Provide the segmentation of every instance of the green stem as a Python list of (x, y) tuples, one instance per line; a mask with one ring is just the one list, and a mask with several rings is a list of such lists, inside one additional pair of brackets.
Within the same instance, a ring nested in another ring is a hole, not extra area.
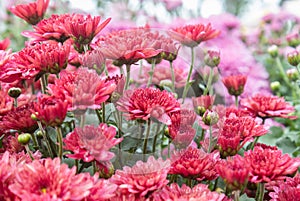
[(60, 126), (57, 126), (56, 129), (57, 133), (58, 147), (58, 156), (61, 160), (62, 159), (63, 153), (63, 138), (62, 131)]
[(214, 69), (210, 68), (210, 71), (207, 83), (207, 85), (203, 93), (203, 95), (207, 95), (209, 92), (211, 88), (213, 77), (213, 70)]
[(219, 176), (215, 181), (213, 188), (213, 191), (215, 191), (217, 187), (219, 179)]
[(93, 176), (95, 174), (97, 170), (96, 165), (96, 161), (94, 161), (96, 160), (92, 161), (93, 172)]
[(151, 62), (151, 71), (149, 73), (150, 75), (147, 86), (148, 88), (152, 83), (152, 82), (154, 71), (156, 60), (154, 57)]
[(173, 66), (173, 62), (172, 61), (168, 62), (170, 63), (171, 76), (172, 80), (172, 92), (175, 93), (175, 75)]
[(83, 128), (85, 124), (85, 114), (81, 114), (83, 115), (80, 115), (80, 128)]
[(300, 62), (296, 67), (297, 70), (300, 76)]
[(100, 124), (102, 122), (100, 110), (99, 109), (95, 109), (96, 114), (99, 121)]
[(239, 201), (240, 191), (238, 190), (233, 192), (234, 196), (234, 201)]
[(47, 80), (46, 74), (43, 74), (41, 77), (40, 82), (41, 86), (41, 90), (43, 94), (46, 94)]
[(140, 60), (139, 64), (140, 62), (139, 73), (139, 77), (142, 76), (143, 68), (143, 60)]
[(276, 56), (275, 60), (278, 68), (280, 72), (280, 74), (287, 85), (288, 86), (291, 88), (292, 87), (290, 83), (286, 73), (285, 72), (281, 62), (278, 56), (277, 58)]
[(186, 182), (187, 186), (192, 187), (192, 178), (186, 178)]
[(258, 201), (263, 201), (264, 197), (265, 185), (264, 183), (259, 183), (259, 190)]
[(40, 121), (37, 121), (38, 125), (39, 128), (43, 136), (43, 138), (46, 143), (46, 147), (48, 151), (50, 157), (53, 158), (53, 154), (50, 143), (49, 142), (46, 135), (46, 131), (44, 130)]
[(18, 106), (18, 102), (17, 98), (14, 98), (14, 107), (17, 108)]
[(147, 153), (147, 148), (148, 138), (150, 134), (151, 121), (152, 120), (148, 119), (147, 124), (147, 129), (145, 139), (144, 138), (143, 153), (144, 158), (145, 160), (145, 156)]
[(105, 103), (102, 103), (102, 123), (105, 123), (106, 122), (105, 113)]
[(27, 143), (25, 146), (26, 153), (27, 152), (33, 162), (34, 158), (35, 157), (33, 157), (30, 149)]
[(77, 175), (79, 172), (79, 160), (77, 159), (75, 159), (76, 173)]
[(209, 142), (208, 153), (210, 153), (212, 149), (212, 144), (213, 144), (212, 140), (213, 142), (212, 131), (212, 125), (210, 125), (209, 130), (209, 134), (210, 134), (209, 138)]
[(187, 95), (188, 90), (190, 86), (190, 78), (193, 70), (194, 62), (194, 49), (195, 48), (191, 47), (191, 64), (188, 75), (187, 80), (184, 87), (182, 98), (183, 99), (182, 102), (183, 104)]
[(236, 107), (239, 107), (238, 96), (235, 96), (235, 103)]
[(30, 135), (33, 137), (31, 137), (33, 141), (33, 147), (35, 150), (39, 149), (39, 145), (36, 138), (36, 135), (32, 134)]
[(129, 85), (130, 79), (130, 69), (131, 65), (130, 64), (126, 64), (126, 70), (127, 74), (126, 75), (126, 79), (125, 88), (123, 89), (127, 90)]
[(152, 147), (152, 152), (155, 153), (156, 149), (156, 144), (159, 132), (161, 124), (159, 122), (157, 125), (155, 134)]

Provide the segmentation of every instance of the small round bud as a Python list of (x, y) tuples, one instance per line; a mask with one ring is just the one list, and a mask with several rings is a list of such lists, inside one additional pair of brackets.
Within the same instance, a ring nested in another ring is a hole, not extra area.
[(220, 51), (216, 51), (208, 50), (208, 51), (205, 57), (204, 56), (204, 61), (207, 66), (214, 67), (218, 66), (220, 62)]
[(288, 80), (295, 81), (299, 79), (299, 75), (298, 71), (294, 68), (290, 69), (289, 69), (286, 71), (287, 77), (290, 79)]
[(23, 145), (25, 145), (29, 143), (31, 138), (31, 135), (27, 133), (22, 133), (24, 134), (20, 134), (18, 137), (18, 142)]
[(36, 137), (41, 139), (42, 137), (43, 139), (43, 134), (41, 130), (40, 130), (36, 132)]
[(295, 66), (297, 66), (300, 62), (300, 53), (296, 50), (293, 51), (288, 53), (287, 55), (287, 59), (290, 65)]
[(196, 114), (198, 114), (199, 116), (203, 116), (206, 111), (206, 108), (202, 106), (198, 106), (195, 108)]
[(268, 48), (268, 53), (269, 53), (271, 57), (276, 58), (278, 55), (279, 54), (278, 47), (277, 45), (273, 45)]
[(172, 88), (172, 81), (168, 79), (165, 79), (160, 81), (159, 86), (165, 87), (163, 86), (170, 88)]
[(8, 95), (13, 98), (17, 98), (21, 95), (21, 91), (22, 92), (20, 88), (16, 87), (13, 87), (8, 90)]
[(219, 116), (217, 112), (213, 111), (211, 111), (207, 110), (204, 114), (202, 118), (202, 121), (207, 125), (213, 125), (217, 123), (219, 119)]
[(287, 35), (286, 38), (287, 41), (289, 46), (294, 47), (294, 48), (298, 46), (300, 44), (300, 40), (299, 35), (298, 33), (294, 33)]
[(170, 135), (170, 132), (168, 127), (167, 126), (164, 130), (164, 135), (168, 137), (169, 139)]
[(31, 119), (37, 121), (38, 119), (36, 115), (37, 114), (32, 113), (34, 114), (31, 114)]
[(272, 83), (271, 81), (270, 86), (273, 91), (278, 91), (279, 90), (281, 85), (280, 86), (280, 82), (276, 81), (273, 82)]

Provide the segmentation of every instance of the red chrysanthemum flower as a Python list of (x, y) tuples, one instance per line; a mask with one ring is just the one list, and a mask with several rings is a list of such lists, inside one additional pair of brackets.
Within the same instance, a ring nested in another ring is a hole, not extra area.
[(209, 40), (219, 36), (220, 32), (219, 30), (216, 30), (212, 28), (210, 23), (206, 25), (202, 24), (188, 25), (185, 26), (172, 29), (173, 30), (169, 32), (171, 36), (172, 37), (176, 40), (180, 42), (184, 45), (190, 47), (194, 47), (200, 44), (201, 42)]
[(16, 178), (13, 184), (10, 185), (9, 188), (12, 192), (20, 198), (25, 201), (38, 200), (60, 200), (64, 201), (71, 200), (81, 200), (85, 198), (90, 194), (90, 190), (93, 186), (94, 182), (89, 173), (82, 173), (76, 175), (76, 168), (69, 169), (66, 164), (62, 164), (59, 158), (52, 159), (48, 158), (41, 161), (35, 160), (32, 163), (23, 165), (24, 166), (19, 167), (16, 173)]
[(80, 45), (86, 45), (90, 43), (96, 35), (98, 35), (103, 28), (110, 22), (111, 18), (108, 19), (101, 23), (100, 24), (101, 17), (99, 16), (92, 17), (91, 15), (73, 14), (72, 13), (71, 17), (67, 18), (67, 21), (65, 21), (65, 26), (67, 33), (67, 35), (69, 35), (73, 38), (74, 42)]
[(196, 179), (200, 181), (205, 179), (210, 180), (214, 180), (217, 176), (217, 172), (216, 174), (215, 166), (219, 160), (219, 153), (215, 152), (211, 153), (207, 153), (202, 150), (189, 146), (187, 149), (177, 151), (176, 150), (172, 156), (172, 161), (171, 168), (169, 172), (169, 174), (179, 174), (184, 177)]
[(247, 183), (250, 170), (250, 166), (246, 162), (244, 158), (239, 155), (235, 155), (234, 157), (229, 157), (225, 160), (220, 160), (216, 166), (216, 170), (219, 175), (225, 182), (228, 188), (233, 191), (242, 189)]
[(0, 41), (0, 50), (5, 50), (9, 47), (10, 43), (10, 39), (8, 38), (3, 39), (5, 40)]
[(33, 133), (38, 127), (37, 122), (31, 118), (32, 113), (34, 113), (33, 104), (29, 103), (22, 106), (20, 106), (16, 108), (14, 108), (6, 114), (0, 119), (0, 130), (8, 132), (10, 129), (15, 130), (20, 132), (29, 133)]
[(138, 119), (147, 120), (152, 117), (152, 118), (156, 119), (161, 122), (169, 125), (171, 124), (171, 120), (169, 115), (172, 113), (180, 110), (180, 105), (174, 97), (173, 94), (166, 91), (161, 91), (155, 88), (140, 88), (138, 89), (125, 91), (124, 95), (117, 103), (118, 107), (117, 107), (120, 111), (124, 112), (126, 116), (128, 116), (129, 120), (133, 120)]
[(100, 47), (102, 52), (106, 58), (114, 60), (114, 64), (118, 66), (122, 66), (124, 64), (132, 64), (136, 62), (141, 59), (148, 59), (156, 56), (163, 51), (162, 49), (155, 46), (156, 42), (154, 44), (155, 39), (149, 30), (141, 28), (140, 29), (120, 30), (122, 31), (113, 32), (105, 37), (100, 39), (96, 42), (95, 47)]
[(116, 129), (113, 127), (109, 127), (105, 124), (102, 123), (97, 127), (91, 125), (87, 125), (82, 128), (75, 128), (73, 132), (69, 133), (64, 140), (65, 146), (64, 148), (73, 152), (74, 153), (66, 155), (70, 158), (78, 159), (82, 159), (83, 161), (88, 162), (95, 160), (100, 161), (109, 161), (114, 157), (114, 153), (108, 151), (113, 147), (121, 142), (122, 138), (118, 139), (114, 138), (116, 134)]
[(15, 15), (21, 18), (31, 25), (35, 25), (36, 24), (41, 20), (42, 20), (49, 4), (50, 0), (37, 0), (37, 1), (32, 3), (26, 4), (22, 4), (15, 6), (11, 7), (9, 10)]
[(300, 196), (300, 176), (299, 174), (293, 178), (286, 178), (286, 181), (283, 181), (279, 183), (279, 185), (274, 187), (273, 190), (275, 191), (271, 191), (269, 194), (269, 195), (272, 199), (269, 201), (298, 201)]
[(173, 183), (169, 186), (165, 186), (163, 189), (152, 194), (150, 198), (150, 201), (166, 201), (164, 200), (173, 201), (177, 200), (184, 201), (190, 201), (194, 200), (201, 201), (223, 201), (228, 200), (225, 194), (210, 191), (207, 185), (203, 184), (198, 184), (192, 188), (188, 187), (184, 183), (181, 188), (177, 183)]
[(32, 38), (36, 41), (40, 41), (55, 40), (55, 41), (63, 43), (65, 41), (70, 37), (67, 32), (65, 28), (65, 22), (69, 20), (70, 17), (71, 19), (72, 14), (66, 13), (68, 14), (63, 14), (59, 15), (53, 14), (50, 18), (40, 21), (37, 25), (33, 26), (34, 31), (25, 31), (21, 34), (27, 37)]
[(134, 194), (138, 197), (143, 197), (163, 187), (168, 184), (167, 176), (170, 166), (170, 161), (168, 160), (164, 161), (160, 158), (156, 160), (153, 156), (150, 156), (146, 162), (139, 161), (131, 168), (127, 166), (123, 167), (123, 170), (117, 170), (110, 180), (114, 183), (118, 185), (118, 190), (121, 194), (125, 195)]
[(203, 116), (203, 115), (206, 111), (207, 110), (211, 110), (214, 103), (215, 97), (216, 96), (205, 95), (203, 95), (199, 97), (193, 97), (192, 99), (193, 105), (195, 110), (198, 115)]
[(294, 107), (285, 101), (283, 97), (279, 97), (271, 95), (265, 95), (257, 94), (249, 98), (242, 99), (241, 102), (241, 106), (245, 108), (256, 116), (260, 117), (263, 119), (275, 117), (277, 117), (295, 119), (298, 117), (296, 116), (289, 116), (290, 113), (294, 112)]
[(222, 81), (223, 83), (227, 89), (229, 94), (235, 96), (239, 96), (243, 93), (245, 84), (246, 84), (247, 78), (247, 76), (243, 75), (234, 75), (232, 76), (228, 76), (223, 78)]
[(87, 68), (79, 68), (76, 72), (66, 71), (60, 73), (60, 79), (55, 80), (55, 83), (48, 85), (49, 91), (50, 94), (63, 100), (67, 100), (69, 105), (68, 106), (70, 110), (79, 110), (84, 111), (88, 108), (95, 109), (101, 108), (101, 103), (107, 101), (112, 93), (116, 87), (115, 83), (112, 81), (106, 81), (106, 79), (101, 77), (97, 74), (95, 70), (91, 70)]
[(271, 181), (281, 180), (285, 179), (287, 175), (291, 175), (295, 173), (300, 165), (300, 158), (292, 158), (287, 154), (282, 154), (282, 151), (277, 149), (277, 147), (265, 146), (255, 146), (253, 150), (248, 150), (250, 151), (245, 152), (244, 156), (247, 163), (250, 164), (250, 176), (249, 180), (252, 182), (257, 183), (263, 182), (267, 183)]
[(67, 112), (68, 102), (51, 96), (44, 95), (44, 96), (38, 98), (38, 101), (34, 103), (34, 108), (35, 112), (34, 114), (37, 119), (37, 120), (41, 121), (41, 123), (47, 126), (53, 126), (51, 127), (59, 126), (62, 124), (66, 116)]

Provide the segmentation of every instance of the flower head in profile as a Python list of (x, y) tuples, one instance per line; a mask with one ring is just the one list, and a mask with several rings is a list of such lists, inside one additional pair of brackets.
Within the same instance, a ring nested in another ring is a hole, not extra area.
[(211, 110), (214, 103), (215, 97), (216, 96), (205, 95), (204, 95), (197, 97), (193, 97), (192, 99), (193, 105), (195, 110), (198, 115), (203, 116), (203, 115), (207, 110)]
[(263, 182), (267, 183), (271, 181), (282, 180), (286, 178), (286, 176), (294, 174), (297, 170), (300, 164), (300, 158), (292, 158), (287, 154), (282, 154), (282, 151), (277, 149), (277, 147), (267, 146), (262, 145), (258, 145), (253, 148), (255, 149), (245, 152), (244, 157), (246, 161), (250, 166), (250, 175), (249, 179), (251, 182), (258, 183)]
[(124, 95), (117, 103), (118, 107), (117, 108), (121, 111), (125, 113), (129, 120), (141, 119), (142, 120), (147, 120), (151, 117), (167, 125), (171, 125), (171, 120), (169, 114), (180, 110), (180, 105), (177, 101), (172, 94), (166, 91), (161, 91), (156, 88), (140, 88), (138, 89), (125, 91)]
[(226, 200), (226, 196), (227, 195), (216, 192), (211, 192), (207, 185), (203, 184), (198, 184), (191, 188), (184, 184), (180, 187), (177, 183), (173, 183), (169, 186), (165, 186), (163, 189), (152, 194), (150, 198), (151, 201), (179, 200), (186, 201), (190, 200), (205, 201), (224, 201)]
[(91, 50), (93, 51), (89, 51), (84, 54), (81, 59), (82, 61), (82, 66), (87, 67), (91, 69), (97, 70), (95, 71), (99, 74), (100, 74), (104, 71), (105, 59), (103, 55), (100, 50)]
[(205, 179), (210, 180), (214, 180), (217, 176), (217, 172), (216, 174), (215, 166), (219, 160), (219, 154), (216, 152), (211, 153), (207, 153), (202, 150), (190, 146), (186, 149), (180, 150), (179, 151), (175, 151), (171, 158), (172, 160), (171, 168), (169, 172), (169, 174), (179, 174), (187, 178), (192, 178), (196, 179), (200, 181)]
[(142, 197), (164, 187), (168, 183), (167, 176), (170, 166), (170, 161), (168, 160), (164, 161), (162, 158), (156, 159), (151, 155), (146, 162), (139, 161), (132, 167), (125, 166), (122, 170), (117, 170), (110, 180), (114, 183), (118, 185), (118, 190), (121, 194), (126, 195), (133, 194), (138, 197)]
[(49, 158), (38, 161), (40, 160), (35, 160), (31, 163), (23, 165), (17, 169), (15, 182), (8, 187), (13, 193), (24, 201), (39, 200), (82, 200), (90, 194), (90, 190), (93, 186), (94, 182), (89, 173), (84, 173), (76, 174), (75, 167), (70, 170), (66, 164), (61, 164), (60, 159), (56, 158), (54, 159)]
[(67, 113), (68, 103), (66, 100), (64, 101), (58, 98), (51, 96), (44, 95), (44, 96), (38, 98), (38, 101), (34, 103), (34, 107), (35, 113), (34, 112), (35, 117), (45, 125), (54, 127), (56, 126), (60, 126), (63, 122), (65, 118)]
[(223, 78), (222, 81), (223, 83), (227, 89), (229, 94), (235, 96), (240, 96), (244, 91), (244, 87), (246, 83), (247, 79), (247, 76), (241, 75), (234, 75), (232, 76), (228, 76)]
[(10, 39), (8, 38), (3, 39), (5, 40), (0, 41), (0, 50), (7, 50), (8, 46), (9, 48), (10, 43)]
[(246, 162), (244, 158), (239, 155), (235, 155), (234, 157), (229, 157), (225, 160), (223, 160), (219, 161), (216, 167), (216, 170), (219, 175), (219, 176), (223, 178), (227, 186), (230, 190), (239, 190), (245, 186), (248, 180), (248, 176), (250, 171), (250, 166)]
[(36, 0), (36, 2), (34, 2), (26, 4), (21, 4), (14, 6), (12, 6), (9, 10), (15, 15), (21, 18), (31, 25), (35, 25), (36, 24), (41, 20), (42, 20), (49, 4), (50, 0)]
[(64, 140), (65, 146), (64, 148), (73, 152), (74, 153), (66, 155), (70, 158), (78, 159), (82, 159), (83, 161), (88, 162), (95, 160), (100, 161), (109, 161), (114, 157), (114, 153), (108, 151), (113, 147), (121, 142), (123, 138), (116, 139), (115, 137), (116, 133), (116, 129), (113, 127), (109, 127), (103, 123), (96, 127), (91, 125), (87, 125), (82, 128), (75, 128), (73, 132), (69, 133)]
[(241, 100), (241, 106), (245, 108), (250, 112), (259, 117), (263, 119), (277, 117), (293, 119), (297, 119), (297, 116), (290, 116), (289, 114), (293, 112), (294, 112), (294, 107), (287, 102), (285, 101), (283, 97), (274, 96), (272, 95), (267, 95), (257, 94), (253, 96), (248, 98), (246, 98)]
[(190, 47), (194, 47), (200, 44), (201, 42), (209, 40), (217, 37), (220, 33), (220, 31), (212, 28), (211, 24), (210, 23), (206, 25), (202, 24), (188, 25), (185, 26), (172, 29), (169, 33), (171, 37), (180, 42), (184, 45)]

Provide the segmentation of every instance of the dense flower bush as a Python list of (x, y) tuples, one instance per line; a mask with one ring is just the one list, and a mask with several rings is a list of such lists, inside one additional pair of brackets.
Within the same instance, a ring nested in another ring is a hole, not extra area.
[[(108, 5), (99, 5), (98, 9), (104, 11), (109, 7), (116, 9), (109, 17), (71, 11), (60, 14), (56, 4), (49, 0), (38, 0), (25, 3), (7, 5), (4, 18), (9, 36), (0, 42), (0, 200), (9, 201), (55, 201), (160, 201), (205, 201), (250, 200), (295, 201), (299, 199), (300, 135), (299, 131), (300, 87), (299, 18), (284, 12), (266, 15), (262, 20), (262, 25), (248, 34), (241, 32), (241, 22), (234, 15), (224, 14), (207, 18), (177, 19), (176, 23), (165, 24), (149, 16), (145, 9), (144, 1), (139, 1), (140, 12), (131, 10), (125, 5), (113, 1)], [(154, 1), (165, 7), (167, 13), (177, 17), (182, 1)], [(136, 27), (133, 22), (140, 16), (147, 17), (149, 23)], [(117, 12), (132, 13), (131, 21), (125, 21), (118, 16)], [(21, 25), (16, 32), (9, 29), (17, 22)]]

